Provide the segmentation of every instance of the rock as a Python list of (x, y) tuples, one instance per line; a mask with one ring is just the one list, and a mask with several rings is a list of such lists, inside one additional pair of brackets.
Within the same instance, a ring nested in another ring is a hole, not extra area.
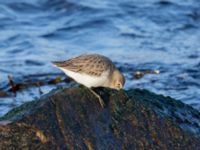
[(0, 97), (6, 97), (7, 95), (8, 94), (0, 89)]
[(194, 134), (195, 134), (200, 137), (200, 112), (190, 106), (183, 103), (181, 101), (175, 100), (170, 97), (165, 97), (162, 95), (156, 95), (146, 90), (142, 90), (137, 89), (133, 90), (130, 90), (126, 93), (130, 96), (129, 97), (133, 99), (133, 98), (139, 101), (144, 105), (151, 108), (156, 114), (162, 117), (168, 117), (177, 123), (178, 123), (181, 128)]
[[(120, 149), (175, 149), (187, 149), (197, 150), (200, 146), (200, 138), (194, 134), (199, 134), (199, 112), (184, 104), (171, 98), (153, 94), (145, 90), (130, 90), (125, 93), (124, 91), (117, 91), (103, 88), (98, 91), (101, 95), (107, 104), (106, 108), (102, 109), (97, 99), (87, 88), (81, 87), (76, 88), (62, 89), (54, 91), (38, 100), (27, 103), (12, 110), (0, 119), (0, 149), (4, 150), (19, 149), (53, 149), (86, 149), (91, 150), (96, 149), (101, 150)], [(186, 114), (188, 114), (191, 120), (185, 121), (184, 117), (188, 119)]]

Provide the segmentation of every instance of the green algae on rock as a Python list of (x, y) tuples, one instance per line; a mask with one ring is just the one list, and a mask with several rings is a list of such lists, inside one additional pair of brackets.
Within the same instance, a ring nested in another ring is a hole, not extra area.
[[(130, 90), (125, 93), (124, 91), (118, 91), (102, 88), (104, 89), (97, 90), (106, 102), (106, 108), (102, 109), (96, 98), (87, 88), (81, 87), (71, 88), (54, 91), (46, 96), (43, 97), (39, 100), (27, 103), (9, 112), (8, 114), (1, 118), (0, 133), (0, 149), (74, 149), (97, 149), (101, 150), (119, 149), (117, 150), (126, 149), (192, 149), (194, 150), (200, 148), (200, 141), (198, 137), (193, 134), (188, 128), (196, 127), (195, 130), (198, 134), (198, 124), (200, 120), (197, 112), (181, 103), (169, 98), (154, 94), (144, 90)], [(181, 124), (180, 119), (184, 120), (184, 116), (179, 117), (179, 120), (169, 112), (177, 107), (181, 110), (183, 107), (185, 113), (181, 115), (187, 114), (188, 109), (190, 116), (194, 119), (183, 123), (187, 124), (187, 128)], [(167, 114), (166, 112), (161, 110), (168, 110)], [(194, 127), (192, 123), (197, 123)], [(169, 103), (166, 99), (170, 99)]]

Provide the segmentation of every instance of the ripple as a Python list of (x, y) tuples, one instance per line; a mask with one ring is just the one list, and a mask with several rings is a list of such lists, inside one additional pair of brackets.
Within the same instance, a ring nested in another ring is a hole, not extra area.
[(21, 13), (25, 15), (25, 14), (30, 13), (37, 13), (41, 11), (41, 8), (32, 4), (23, 2), (14, 2), (7, 5), (11, 10), (13, 10), (15, 12)]
[(87, 28), (97, 28), (105, 25), (108, 24), (108, 21), (104, 19), (100, 19), (102, 20), (94, 20), (85, 22), (79, 25), (68, 27), (63, 28), (56, 30), (59, 31), (72, 31), (81, 30)]
[(101, 26), (106, 26), (109, 22), (106, 20), (95, 20), (91, 21), (87, 21), (81, 24), (76, 25), (72, 26), (64, 27), (58, 29), (52, 33), (49, 33), (41, 36), (41, 37), (48, 38), (62, 38), (66, 37), (65, 38), (69, 36), (70, 37), (69, 33), (78, 33), (78, 31), (82, 31), (88, 29), (93, 29), (91, 28), (97, 29), (103, 27)]
[(145, 36), (133, 33), (122, 33), (121, 36), (132, 38), (145, 38)]
[(26, 60), (25, 63), (26, 65), (33, 66), (43, 66), (44, 64), (44, 62), (40, 62), (37, 60)]
[(189, 13), (186, 15), (190, 17), (195, 21), (199, 21), (200, 19), (200, 11), (198, 10), (192, 10), (193, 11)]
[(68, 11), (66, 12), (75, 11), (73, 10), (77, 11), (92, 10), (92, 8), (87, 6), (80, 5), (80, 4), (69, 1), (63, 0), (57, 0), (49, 1), (51, 0), (46, 0), (41, 3), (43, 7), (44, 8), (48, 10), (50, 9), (56, 11)]
[(159, 5), (163, 7), (167, 7), (175, 5), (177, 5), (177, 4), (170, 1), (161, 0), (161, 1), (153, 3), (156, 5)]

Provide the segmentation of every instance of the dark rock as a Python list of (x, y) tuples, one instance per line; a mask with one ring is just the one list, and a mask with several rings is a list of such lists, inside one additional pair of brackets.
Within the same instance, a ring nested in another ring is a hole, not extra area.
[[(15, 149), (86, 149), (92, 150), (93, 149), (105, 150), (116, 149), (173, 149), (190, 149), (194, 150), (200, 148), (200, 140), (194, 133), (199, 133), (199, 113), (190, 107), (180, 102), (167, 97), (159, 96), (144, 90), (129, 90), (127, 94), (123, 91), (118, 91), (107, 89), (102, 89), (98, 91), (107, 103), (107, 107), (102, 109), (98, 101), (88, 89), (81, 87), (83, 88), (73, 88), (54, 91), (39, 100), (27, 103), (19, 107), (14, 109), (0, 119), (1, 120), (0, 131), (0, 149), (4, 150)], [(183, 109), (184, 114), (180, 117), (176, 111), (176, 107), (179, 110)], [(185, 114), (190, 114), (191, 120), (189, 120)], [(185, 117), (188, 121), (180, 122)], [(188, 128), (195, 129), (194, 131), (188, 129)], [(187, 124), (187, 126), (183, 126), (183, 124)]]
[(0, 89), (0, 97), (6, 97), (7, 95), (8, 94)]
[(131, 99), (135, 99), (139, 101), (144, 105), (145, 105), (153, 110), (158, 115), (162, 117), (167, 117), (178, 123), (180, 127), (186, 131), (188, 131), (191, 133), (195, 134), (200, 137), (200, 112), (190, 106), (183, 103), (181, 101), (175, 100), (170, 97), (166, 97), (162, 95), (156, 95), (146, 90), (142, 90), (136, 89), (135, 90), (131, 90), (127, 91), (127, 93)]

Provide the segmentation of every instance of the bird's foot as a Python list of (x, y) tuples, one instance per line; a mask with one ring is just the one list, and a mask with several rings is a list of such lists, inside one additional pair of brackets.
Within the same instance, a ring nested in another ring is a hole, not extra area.
[(89, 90), (97, 97), (102, 108), (106, 107), (105, 106), (104, 100), (99, 96), (101, 95), (99, 95), (94, 91), (91, 89)]

